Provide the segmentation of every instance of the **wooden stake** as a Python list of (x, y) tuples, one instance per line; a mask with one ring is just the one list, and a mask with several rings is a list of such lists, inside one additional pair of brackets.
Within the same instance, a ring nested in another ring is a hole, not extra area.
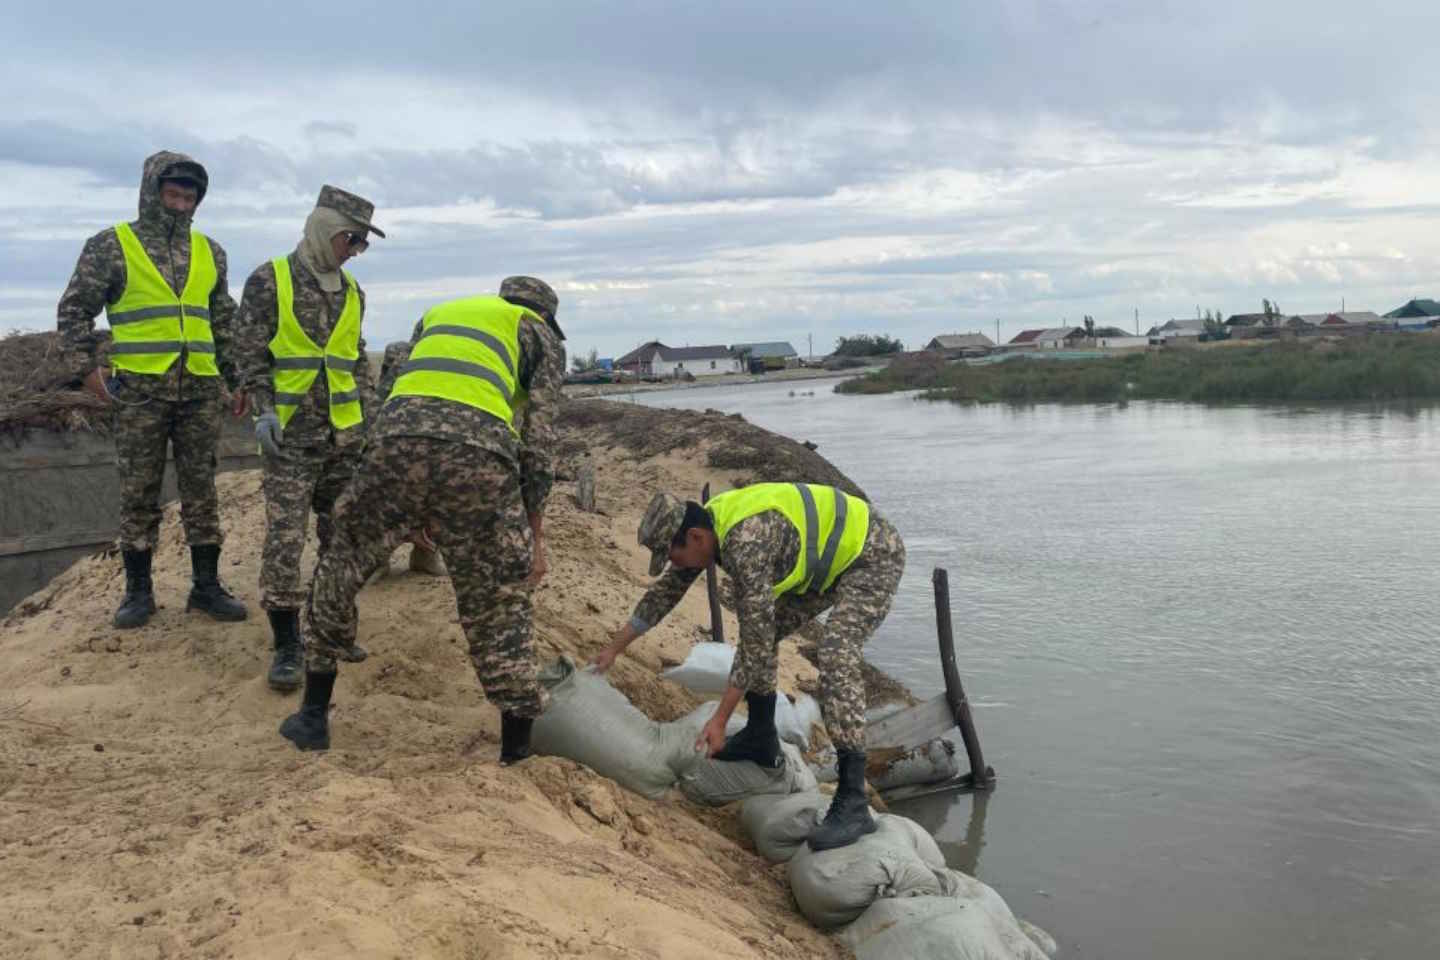
[(995, 782), (994, 768), (986, 767), (968, 702), (962, 687), (955, 656), (947, 570), (937, 567), (933, 574), (938, 641), (947, 697), (956, 724), (960, 730), (971, 768), (971, 780), (975, 789), (989, 789)]
[[(725, 643), (723, 619), (718, 594), (718, 575), (713, 561), (706, 569), (706, 587), (711, 619), (711, 635), (714, 642)], [(710, 487), (707, 482), (702, 489), (701, 498), (702, 505), (710, 499)]]

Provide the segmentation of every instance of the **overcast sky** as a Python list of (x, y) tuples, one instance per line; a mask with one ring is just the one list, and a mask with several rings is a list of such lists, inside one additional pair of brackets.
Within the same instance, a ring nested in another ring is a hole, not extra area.
[(534, 273), (555, 285), (571, 351), (616, 355), (651, 337), (675, 345), (781, 339), (826, 353), (840, 334), (887, 331), (915, 347), (941, 331), (1014, 332), (1082, 318), (1133, 328), (1206, 309), (1253, 312), (1267, 296), (1291, 314), (1339, 308), (1389, 310), (1413, 296), (1439, 296), (1440, 82), (1429, 48), (1440, 27), (1435, 0), (1357, 3), (1322, 0), (878, 2), (545, 2), (514, 4), (350, 2), (320, 5), (268, 1), (174, 9), (82, 0), (9, 14), (0, 42), (0, 81), (10, 96), (0, 120), (0, 330), (53, 328), (55, 304), (86, 236), (134, 212), (142, 158), (160, 147), (190, 152), (210, 169), (211, 188), (196, 223), (229, 251), (234, 295), (256, 263), (292, 249), (320, 184), (329, 182), (371, 197), (390, 240), (376, 242), (351, 270), (370, 295), (366, 335), (373, 347), (404, 336), (428, 303), (493, 289), (506, 273)]

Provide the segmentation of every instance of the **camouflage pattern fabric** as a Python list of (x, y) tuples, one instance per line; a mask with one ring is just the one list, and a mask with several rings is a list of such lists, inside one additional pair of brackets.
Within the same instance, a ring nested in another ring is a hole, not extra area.
[(329, 444), (308, 448), (291, 445), (288, 430), (279, 457), (264, 456), (262, 463), (262, 485), (266, 508), (266, 530), (259, 581), (262, 607), (268, 610), (297, 610), (304, 606), (307, 594), (302, 588), (300, 566), (311, 510), (315, 513), (321, 554), (327, 550), (332, 538), (334, 506), (354, 475), (363, 447), (361, 443)]
[[(252, 412), (257, 415), (274, 409), (273, 359), (268, 347), (278, 328), (278, 310), (274, 265), (267, 260), (252, 272), (245, 283), (235, 329), (235, 363), (240, 384), (251, 401)], [(319, 346), (325, 346), (344, 308), (345, 292), (326, 293), (299, 256), (292, 252), (287, 258), (291, 272), (295, 316), (302, 330)], [(283, 444), (314, 449), (338, 444), (363, 443), (362, 427), (336, 432), (330, 423), (328, 381), (322, 370), (283, 431)], [(363, 413), (368, 421), (377, 410), (369, 363), (357, 363), (354, 373)], [(365, 293), (356, 286), (364, 321)], [(362, 334), (359, 344), (360, 356), (365, 358), (366, 344)]]
[(382, 230), (373, 224), (374, 204), (366, 199), (337, 187), (328, 184), (322, 186), (316, 202), (316, 207), (322, 207), (337, 211), (383, 239), (386, 235)]
[[(126, 287), (125, 256), (112, 226), (87, 239), (57, 310), (57, 325), (66, 359), (79, 380), (102, 362), (94, 322), (106, 305), (117, 301)], [(129, 223), (147, 255), (177, 295), (182, 291), (190, 268), (191, 218), (165, 209), (160, 199), (160, 181), (166, 172), (190, 173), (201, 166), (185, 155), (162, 150), (145, 160), (139, 196), (139, 218)], [(236, 306), (228, 291), (226, 252), (213, 238), (209, 238), (218, 278), (210, 300), (210, 321), (221, 377), (199, 377), (186, 372), (184, 355), (161, 376), (131, 375), (132, 389), (154, 398), (176, 402), (216, 398), (221, 395), (223, 383), (233, 389), (238, 385), (231, 332)]]
[[(375, 437), (426, 437), (474, 446), (491, 453), (518, 467), (525, 506), (528, 513), (538, 513), (550, 490), (554, 477), (553, 452), (556, 446), (554, 419), (560, 403), (566, 363), (564, 347), (553, 330), (544, 324), (531, 321), (519, 324), (520, 362), (518, 366), (518, 381), (528, 389), (528, 401), (516, 411), (514, 419), (518, 437), (500, 420), (482, 410), (438, 398), (405, 396), (388, 399), (371, 432)], [(422, 321), (416, 323), (408, 346), (412, 349), (422, 333)], [(384, 386), (386, 396), (393, 383), (393, 377)]]
[[(775, 600), (772, 590), (793, 569), (802, 548), (798, 530), (777, 511), (762, 513), (741, 521), (730, 530), (717, 561), (733, 582), (741, 633), (729, 682), (744, 691), (768, 694), (775, 689), (779, 642), (826, 609), (831, 611), (819, 646), (820, 702), (830, 738), (839, 748), (864, 750), (865, 700), (861, 664), (864, 644), (885, 619), (904, 569), (905, 548), (897, 530), (872, 507), (869, 527), (860, 557), (824, 593), (786, 594)], [(670, 567), (642, 598), (631, 617), (631, 626), (642, 633), (670, 612), (702, 571)]]
[(428, 530), (445, 557), (475, 672), (488, 699), (501, 710), (532, 718), (542, 713), (547, 700), (537, 680), (533, 654), (531, 597), (525, 582), (531, 567), (531, 535), (517, 471), (512, 462), (476, 445), (425, 437), (390, 436), (369, 444), (355, 479), (336, 506), (332, 541), (317, 567), (306, 616), (306, 670), (331, 673), (355, 641), (358, 618), (354, 600), (379, 556), (387, 555), (399, 537), (414, 529)]
[(114, 384), (114, 428), (121, 495), (119, 546), (123, 549), (150, 550), (156, 545), (161, 516), (160, 496), (166, 461), (167, 442), (173, 446), (182, 522), (190, 546), (222, 543), (215, 481), (216, 453), (223, 413), (219, 397), (173, 401), (148, 396), (135, 385), (152, 378), (124, 375)]

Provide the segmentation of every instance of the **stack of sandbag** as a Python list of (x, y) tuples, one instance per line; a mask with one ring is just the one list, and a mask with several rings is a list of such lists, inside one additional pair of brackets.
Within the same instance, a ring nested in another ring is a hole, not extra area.
[(1054, 940), (1041, 929), (1016, 919), (992, 889), (971, 879), (973, 885), (982, 889), (986, 896), (923, 896), (900, 899), (878, 899), (857, 920), (838, 933), (839, 939), (851, 949), (858, 960), (891, 960), (902, 957), (912, 960), (1046, 960), (1057, 952)]
[[(705, 696), (723, 694), (727, 687), (736, 649), (721, 642), (702, 642), (693, 645), (684, 663), (661, 671), (662, 678), (678, 683), (692, 692)], [(793, 704), (783, 692), (777, 698), (775, 722), (781, 740), (809, 750), (811, 726), (821, 723), (821, 712), (818, 702), (807, 694), (801, 693)]]
[(906, 818), (887, 814), (875, 815), (877, 830), (849, 846), (816, 853), (804, 842), (829, 807), (830, 798), (816, 791), (785, 796), (756, 796), (746, 800), (741, 810), (741, 824), (761, 855), (772, 863), (788, 862), (788, 878), (797, 903), (806, 917), (823, 929), (840, 928), (839, 937), (862, 960), (1042, 960), (1056, 953), (1054, 941), (1043, 931), (1016, 918), (994, 890), (967, 875), (946, 868), (941, 851), (923, 827)]
[[(564, 656), (540, 672), (540, 679), (550, 690), (551, 702), (545, 713), (534, 722), (531, 745), (537, 753), (572, 758), (633, 791), (654, 799), (677, 783), (688, 798), (701, 804), (720, 805), (758, 794), (784, 794), (815, 789), (815, 780), (794, 746), (783, 745), (785, 763), (780, 770), (765, 770), (755, 764), (714, 761), (696, 752), (693, 746), (703, 725), (713, 714), (717, 704), (706, 704), (678, 720), (667, 723), (653, 721), (636, 708), (599, 673), (578, 669)], [(726, 731), (735, 732), (744, 724), (740, 717), (732, 717)]]
[(916, 822), (891, 814), (875, 815), (877, 830), (844, 847), (817, 852), (802, 844), (789, 862), (788, 875), (791, 890), (803, 914), (821, 929), (831, 929), (854, 921), (877, 899), (942, 894), (942, 884), (936, 873), (945, 869), (945, 860), (932, 838)]

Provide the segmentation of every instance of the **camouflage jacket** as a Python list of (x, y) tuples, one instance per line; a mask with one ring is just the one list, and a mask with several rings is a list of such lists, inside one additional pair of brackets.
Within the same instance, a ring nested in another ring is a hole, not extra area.
[[(124, 293), (127, 277), (124, 254), (113, 226), (88, 238), (57, 308), (57, 325), (68, 363), (79, 379), (104, 362), (95, 328), (95, 318)], [(127, 384), (145, 395), (173, 401), (218, 398), (222, 389), (221, 378), (233, 390), (237, 385), (233, 351), (232, 327), (236, 306), (228, 291), (226, 252), (208, 236), (217, 271), (217, 282), (210, 299), (210, 321), (221, 377), (198, 377), (186, 372), (184, 355), (162, 375), (150, 376), (117, 371)], [(152, 263), (177, 294), (183, 289), (189, 271), (191, 238), (189, 217), (177, 216), (164, 208), (160, 200), (160, 174), (178, 162), (194, 162), (183, 154), (162, 151), (145, 160), (139, 199), (139, 218), (129, 223)]]
[[(268, 260), (254, 270), (245, 283), (235, 330), (235, 362), (241, 387), (245, 390), (257, 415), (274, 409), (273, 358), (268, 347), (278, 328), (278, 309), (274, 264)], [(293, 251), (287, 258), (290, 266), (296, 319), (303, 331), (318, 345), (324, 347), (345, 305), (345, 290), (327, 294), (299, 257)], [(334, 431), (329, 420), (329, 383), (322, 370), (283, 432), (283, 443), (306, 448), (363, 441), (364, 428)], [(359, 343), (361, 362), (357, 364), (354, 375), (367, 424), (377, 411), (363, 333)], [(365, 294), (357, 285), (363, 322)]]
[[(768, 511), (742, 520), (730, 529), (718, 553), (717, 563), (732, 581), (740, 632), (730, 683), (742, 689), (754, 688), (760, 679), (747, 674), (747, 665), (765, 662), (765, 654), (777, 643), (773, 587), (789, 576), (799, 559), (801, 544), (798, 530), (780, 512)], [(629, 623), (639, 634), (654, 626), (670, 612), (700, 575), (702, 570), (680, 568), (670, 565), (639, 601)]]
[[(555, 419), (561, 400), (566, 361), (563, 344), (550, 328), (539, 322), (523, 322), (519, 328), (520, 360), (517, 373), (520, 386), (528, 391), (528, 401), (515, 412), (516, 435), (501, 420), (481, 410), (442, 399), (418, 396), (389, 397), (373, 429), (377, 436), (421, 436), (468, 444), (493, 452), (518, 467), (527, 513), (540, 514), (554, 480)], [(393, 344), (387, 347), (380, 396), (388, 397), (410, 351), (423, 332), (423, 321), (417, 321), (408, 345), (399, 349)]]

